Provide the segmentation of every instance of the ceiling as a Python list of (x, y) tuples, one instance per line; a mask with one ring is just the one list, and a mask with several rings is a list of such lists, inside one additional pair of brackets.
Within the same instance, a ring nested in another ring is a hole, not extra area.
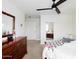
[[(37, 11), (36, 9), (43, 8), (51, 8), (52, 2), (53, 4), (52, 0), (12, 0), (13, 3), (20, 9), (25, 13), (27, 14), (25, 15), (32, 16), (39, 16), (41, 14), (50, 14), (55, 15), (53, 14), (58, 15), (55, 10), (54, 12), (54, 9), (52, 10), (41, 11)], [(75, 5), (76, 7), (76, 1), (74, 0), (68, 0), (66, 1), (57, 7), (60, 9), (62, 15), (63, 14), (74, 14), (76, 9)], [(56, 0), (56, 2), (58, 1), (60, 0)]]

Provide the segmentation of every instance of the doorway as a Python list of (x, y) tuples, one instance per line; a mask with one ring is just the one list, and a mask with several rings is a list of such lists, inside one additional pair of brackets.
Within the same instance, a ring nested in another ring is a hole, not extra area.
[(46, 40), (50, 40), (54, 39), (54, 23), (52, 22), (46, 22)]

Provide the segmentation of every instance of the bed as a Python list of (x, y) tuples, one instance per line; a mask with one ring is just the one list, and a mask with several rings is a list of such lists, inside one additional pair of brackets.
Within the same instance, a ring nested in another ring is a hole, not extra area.
[(43, 59), (76, 59), (76, 41), (72, 41), (69, 43), (65, 43), (61, 46), (59, 46), (55, 48), (51, 48), (45, 47), (43, 51), (43, 54), (42, 55)]

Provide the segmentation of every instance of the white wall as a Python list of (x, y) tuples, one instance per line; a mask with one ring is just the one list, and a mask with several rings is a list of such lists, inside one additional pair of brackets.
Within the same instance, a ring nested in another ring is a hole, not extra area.
[(40, 18), (38, 17), (27, 17), (26, 20), (26, 35), (28, 40), (40, 40)]
[(75, 29), (75, 22), (76, 20), (74, 15), (41, 15), (41, 43), (45, 43), (43, 42), (47, 39), (46, 38), (45, 32), (46, 34), (45, 28), (46, 22), (53, 22), (54, 26), (54, 38), (59, 39), (60, 38), (69, 36), (71, 33), (75, 39), (75, 32), (76, 34)]
[[(15, 16), (15, 26), (16, 36), (24, 36), (25, 34), (25, 17), (24, 13), (19, 10), (21, 9), (19, 9), (14, 5), (16, 4), (14, 4), (9, 0), (3, 0), (2, 3), (2, 10)], [(20, 24), (24, 24), (23, 25), (21, 28)]]

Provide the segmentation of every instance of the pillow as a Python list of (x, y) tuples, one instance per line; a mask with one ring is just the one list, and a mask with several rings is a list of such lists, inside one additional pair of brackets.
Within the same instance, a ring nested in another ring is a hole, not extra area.
[(74, 39), (66, 38), (63, 37), (63, 41), (68, 43), (72, 41), (74, 41)]

